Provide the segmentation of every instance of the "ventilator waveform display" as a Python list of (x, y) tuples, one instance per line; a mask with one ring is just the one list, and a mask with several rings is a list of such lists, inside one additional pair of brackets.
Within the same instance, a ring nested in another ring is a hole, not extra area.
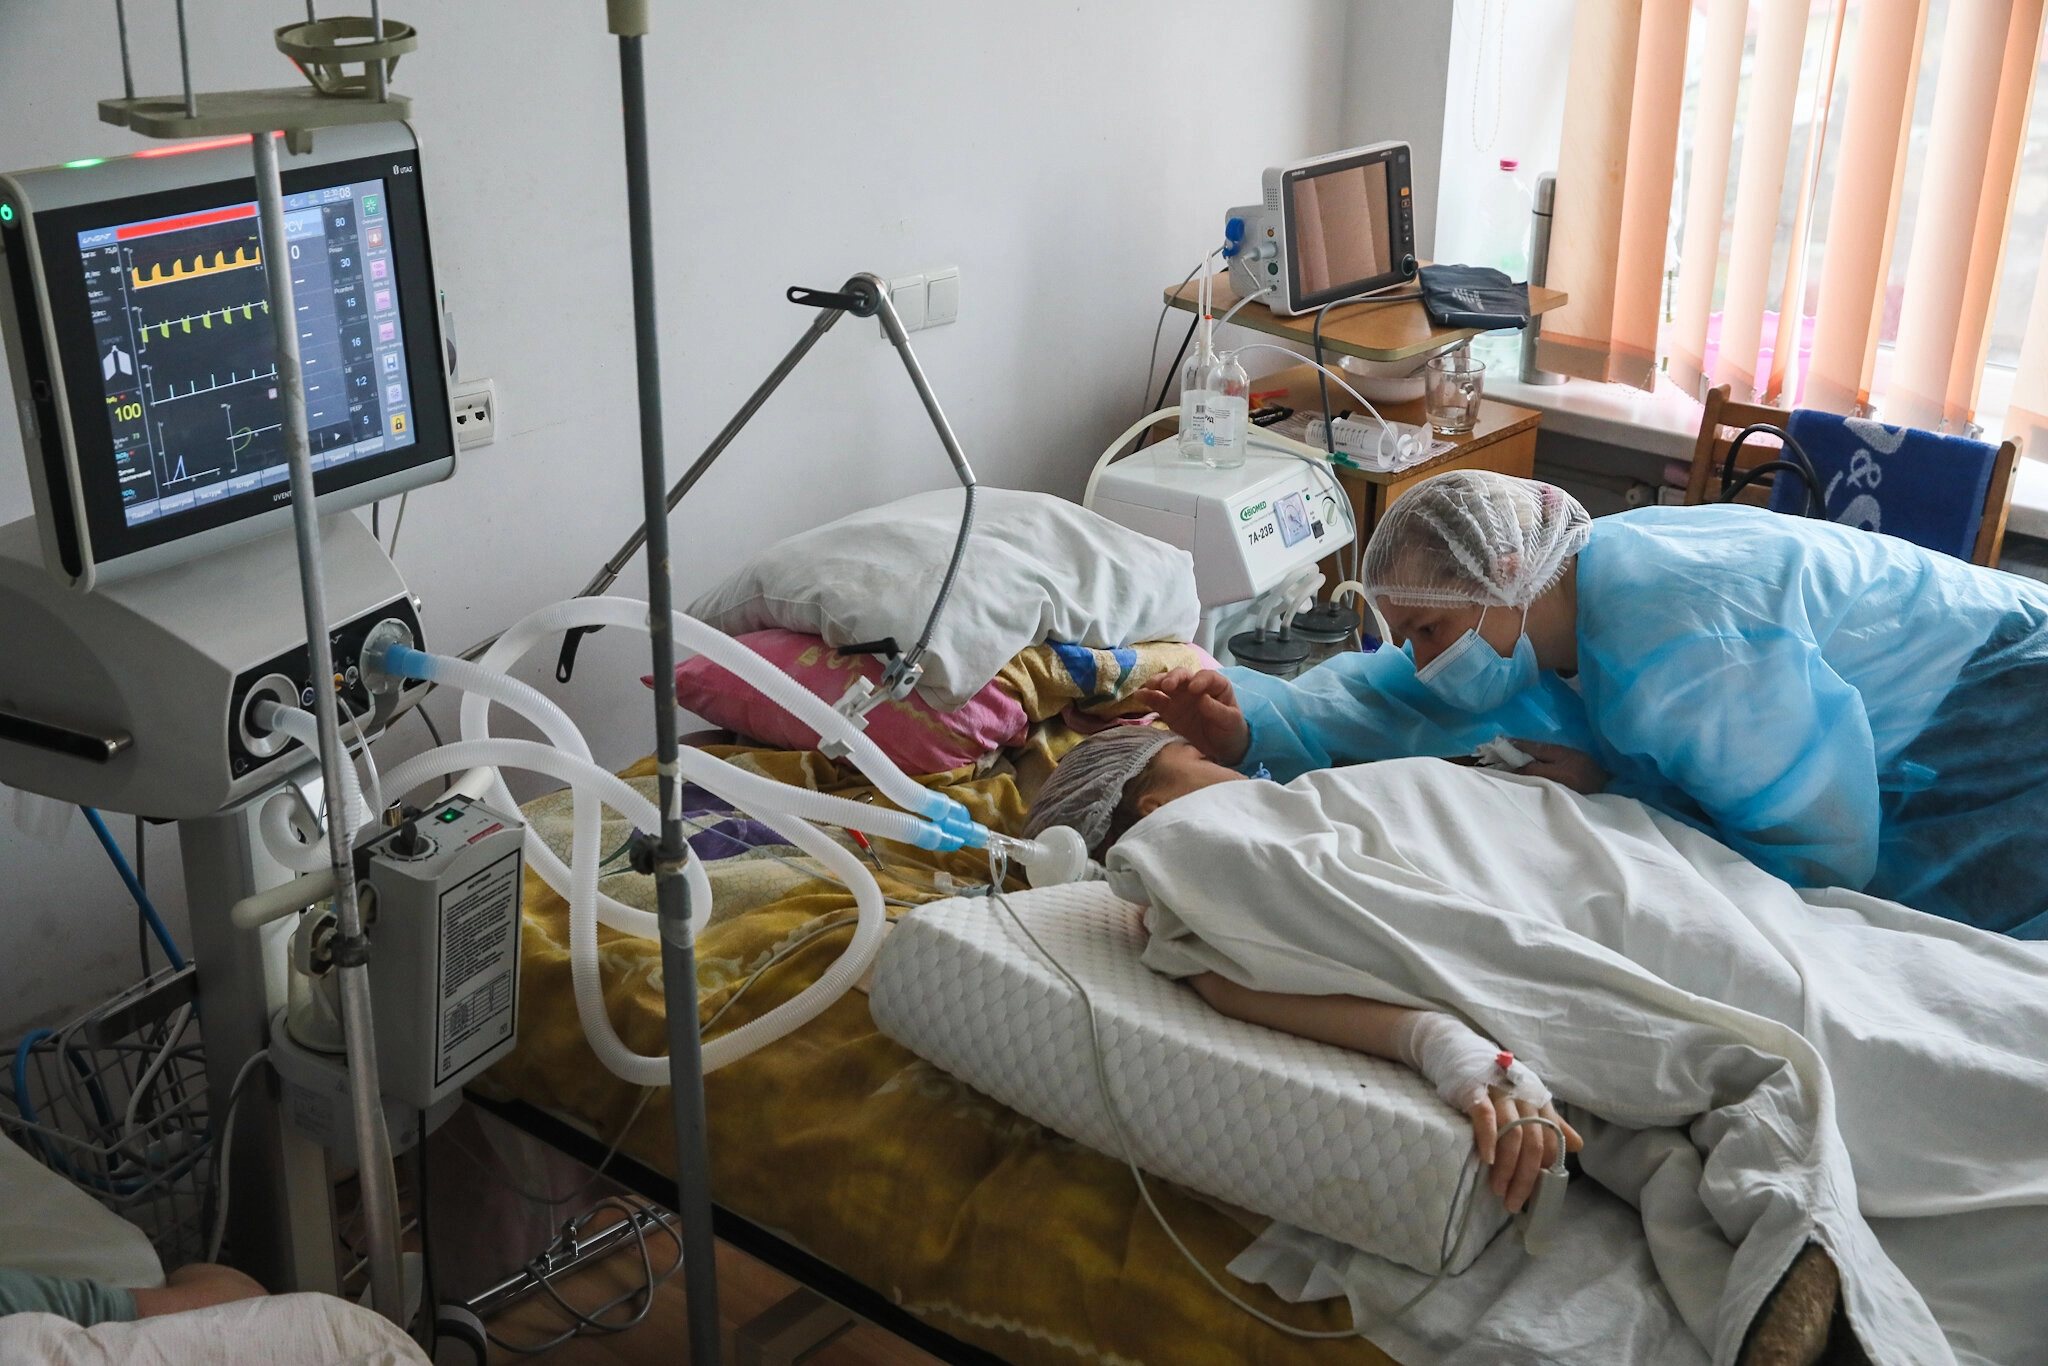
[(131, 266), (129, 272), (131, 285), (136, 290), (222, 272), (245, 269), (262, 265), (261, 250), (236, 245), (233, 260), (229, 259), (225, 251), (215, 251), (209, 264), (203, 251), (194, 256), (189, 267), (182, 257), (173, 259), (167, 273), (161, 262), (153, 263), (146, 278), (140, 266)]
[[(125, 519), (130, 526), (287, 482), (275, 331), (270, 311), (267, 257), (254, 204), (241, 204), (82, 232), (79, 239)], [(316, 470), (412, 443), (410, 400), (382, 181), (374, 180), (286, 197), (284, 251), (293, 282), (312, 460)]]

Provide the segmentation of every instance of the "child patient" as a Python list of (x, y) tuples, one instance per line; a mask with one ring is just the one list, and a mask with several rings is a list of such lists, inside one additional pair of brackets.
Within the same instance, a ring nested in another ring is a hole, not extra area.
[[(1542, 1169), (1556, 1161), (1557, 1134), (1545, 1125), (1528, 1125), (1502, 1132), (1514, 1120), (1541, 1116), (1561, 1125), (1571, 1151), (1581, 1148), (1580, 1136), (1560, 1119), (1544, 1086), (1529, 1070), (1450, 1014), (1401, 1007), (1355, 996), (1304, 996), (1249, 990), (1211, 971), (1186, 979), (1207, 1003), (1224, 1015), (1403, 1063), (1424, 1075), (1447, 1103), (1469, 1115), (1479, 1158), (1491, 1166), (1490, 1184), (1511, 1211), (1523, 1208)], [(1025, 835), (1061, 824), (1077, 830), (1097, 861), (1138, 822), (1167, 803), (1218, 783), (1255, 780), (1212, 762), (1168, 730), (1126, 726), (1091, 738), (1061, 759), (1033, 802)]]

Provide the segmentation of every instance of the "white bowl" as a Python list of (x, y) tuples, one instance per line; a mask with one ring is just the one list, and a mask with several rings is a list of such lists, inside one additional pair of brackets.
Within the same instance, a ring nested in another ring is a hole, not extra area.
[(1366, 399), (1378, 403), (1398, 403), (1422, 400), (1425, 392), (1423, 369), (1431, 357), (1426, 355), (1388, 362), (1365, 359), (1347, 355), (1339, 358), (1339, 366), (1351, 379), (1351, 383)]

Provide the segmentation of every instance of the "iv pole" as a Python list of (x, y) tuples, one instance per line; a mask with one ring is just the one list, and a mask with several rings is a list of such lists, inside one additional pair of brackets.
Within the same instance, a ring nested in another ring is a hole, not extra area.
[[(307, 73), (315, 87), (197, 94), (192, 85), (185, 0), (176, 3), (183, 99), (135, 97), (123, 0), (117, 0), (125, 98), (101, 102), (101, 118), (151, 137), (174, 138), (241, 132), (250, 134), (260, 221), (260, 247), (278, 356), (277, 371), (311, 678), (334, 676), (297, 324), (275, 138), (281, 129), (292, 151), (310, 151), (313, 131), (344, 124), (402, 119), (410, 113), (409, 100), (388, 94), (386, 62), (417, 45), (409, 26), (385, 26), (379, 0), (373, 0), (368, 35), (358, 20), (318, 24), (311, 15), (303, 29), (279, 31), (309, 40), (301, 50), (326, 56), (331, 66)], [(404, 1328), (407, 1316), (400, 1255), (396, 1180), (378, 1073), (368, 972), (369, 942), (363, 932), (346, 811), (341, 809), (341, 765), (349, 762), (339, 739), (337, 697), (332, 687), (313, 688), (336, 915), (335, 948), (373, 1308)], [(359, 86), (339, 77), (340, 61), (363, 61), (365, 70)], [(339, 45), (338, 38), (368, 36), (370, 41)]]
[[(690, 1360), (694, 1366), (719, 1366), (721, 1345), (699, 1024), (689, 891), (683, 873), (690, 854), (682, 826), (675, 688), (654, 687), (660, 829), (654, 863), (665, 994), (678, 1213), (681, 1217)], [(647, 585), (654, 679), (673, 679), (675, 670), (669, 533), (664, 498), (666, 485), (642, 39), (650, 27), (650, 0), (608, 0), (609, 30), (618, 36), (622, 93), (646, 538)]]

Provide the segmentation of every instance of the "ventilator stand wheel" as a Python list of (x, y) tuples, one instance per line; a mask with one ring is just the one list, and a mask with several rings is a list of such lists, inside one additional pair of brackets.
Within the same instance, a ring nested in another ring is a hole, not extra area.
[(461, 1354), (450, 1351), (451, 1344), (458, 1344), (469, 1351), (469, 1360), (460, 1362), (462, 1366), (486, 1366), (489, 1350), (485, 1327), (480, 1319), (466, 1307), (454, 1303), (435, 1306), (436, 1353), (434, 1366), (457, 1366)]
[(1277, 677), (1291, 678), (1300, 673), (1314, 651), (1308, 640), (1294, 635), (1289, 627), (1273, 634), (1262, 629), (1240, 633), (1230, 638), (1227, 649), (1239, 665)]

